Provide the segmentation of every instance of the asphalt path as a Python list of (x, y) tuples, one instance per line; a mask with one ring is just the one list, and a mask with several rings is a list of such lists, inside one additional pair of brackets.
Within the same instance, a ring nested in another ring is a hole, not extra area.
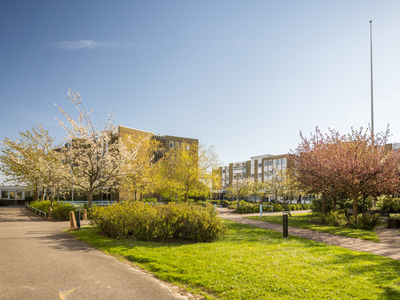
[(176, 291), (172, 291), (170, 286), (164, 284), (149, 274), (136, 269), (81, 242), (62, 230), (69, 228), (69, 222), (45, 221), (23, 207), (19, 206), (12, 206), (8, 207), (0, 207), (0, 299), (105, 299), (133, 299), (138, 300), (167, 299), (189, 299)]

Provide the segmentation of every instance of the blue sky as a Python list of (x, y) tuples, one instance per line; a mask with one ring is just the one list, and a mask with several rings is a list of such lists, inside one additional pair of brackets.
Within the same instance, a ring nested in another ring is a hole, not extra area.
[(154, 1), (0, 1), (0, 87), (1, 137), (17, 138), (19, 132), (41, 123), (57, 139), (62, 140), (63, 132), (55, 117), (63, 117), (54, 105), (55, 102), (75, 117), (77, 112), (65, 97), (69, 88), (80, 93), (87, 109), (94, 108), (100, 120), (105, 121), (108, 113), (114, 110), (114, 123), (157, 133), (195, 138), (208, 145), (214, 145), (223, 163), (247, 160), (251, 156), (269, 153), (282, 154), (296, 148), (299, 141), (299, 132), (310, 133), (317, 125), (323, 131), (333, 127), (342, 133), (349, 132), (351, 128), (367, 127), (370, 122), (370, 83), (369, 20), (373, 20), (375, 131), (383, 131), (389, 123), (393, 136), (390, 141), (400, 141), (400, 1)]

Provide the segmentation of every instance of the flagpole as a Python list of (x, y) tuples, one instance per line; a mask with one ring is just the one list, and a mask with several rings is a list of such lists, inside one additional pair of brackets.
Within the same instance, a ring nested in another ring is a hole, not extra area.
[(372, 54), (372, 20), (370, 20), (370, 53), (371, 77), (371, 130), (372, 138), (374, 135), (374, 123), (373, 104), (373, 73)]

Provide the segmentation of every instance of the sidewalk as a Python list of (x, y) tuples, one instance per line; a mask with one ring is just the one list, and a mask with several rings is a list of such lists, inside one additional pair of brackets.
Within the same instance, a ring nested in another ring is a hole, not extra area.
[[(382, 242), (375, 242), (326, 233), (293, 227), (289, 226), (288, 229), (289, 235), (300, 237), (315, 241), (346, 248), (352, 250), (366, 252), (391, 258), (396, 260), (400, 260), (400, 235), (398, 234), (398, 230), (387, 229), (382, 227), (377, 229), (377, 233)], [(255, 216), (260, 214), (252, 214), (240, 215), (231, 213), (223, 210), (219, 217), (236, 222), (279, 232), (283, 232), (282, 225), (249, 219), (245, 219), (246, 216)], [(299, 213), (310, 212), (308, 211), (293, 211), (292, 214)], [(273, 214), (282, 214), (280, 212)]]
[(152, 275), (134, 268), (78, 240), (62, 230), (69, 228), (69, 221), (53, 222), (43, 220), (22, 206), (0, 207), (0, 299), (60, 299), (59, 293), (72, 293), (68, 296), (68, 300), (79, 299), (97, 300), (116, 299), (125, 299), (146, 300), (150, 299), (167, 300), (187, 299), (192, 298), (189, 294), (170, 284), (160, 281)]

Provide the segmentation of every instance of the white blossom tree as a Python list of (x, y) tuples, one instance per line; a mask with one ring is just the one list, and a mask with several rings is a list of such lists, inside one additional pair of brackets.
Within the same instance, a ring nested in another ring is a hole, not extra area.
[[(77, 123), (62, 109), (58, 107), (67, 119), (69, 123), (70, 127), (66, 126), (60, 119), (59, 121), (65, 132), (64, 140), (66, 141), (66, 145), (63, 149), (64, 159), (70, 170), (70, 174), (67, 178), (70, 184), (76, 187), (87, 194), (88, 206), (90, 208), (92, 203), (93, 194), (105, 188), (117, 188), (121, 183), (123, 177), (127, 175), (125, 165), (137, 159), (139, 150), (144, 140), (150, 138), (150, 135), (130, 147), (118, 136), (117, 125), (112, 124), (112, 112), (108, 117), (104, 125), (99, 128), (93, 123), (90, 116), (93, 110), (87, 112), (81, 100), (79, 93), (74, 94), (70, 89), (67, 97), (75, 106), (79, 110), (79, 115)], [(131, 173), (136, 170), (130, 170)]]
[(14, 141), (8, 138), (3, 141), (2, 155), (0, 155), (0, 171), (7, 177), (7, 181), (16, 184), (24, 186), (33, 190), (34, 199), (38, 201), (38, 189), (42, 187), (42, 202), (44, 199), (46, 190), (48, 200), (50, 189), (54, 192), (62, 187), (65, 174), (65, 168), (61, 161), (61, 154), (55, 150), (55, 141), (41, 125), (37, 125), (29, 131), (19, 133), (20, 138)]

